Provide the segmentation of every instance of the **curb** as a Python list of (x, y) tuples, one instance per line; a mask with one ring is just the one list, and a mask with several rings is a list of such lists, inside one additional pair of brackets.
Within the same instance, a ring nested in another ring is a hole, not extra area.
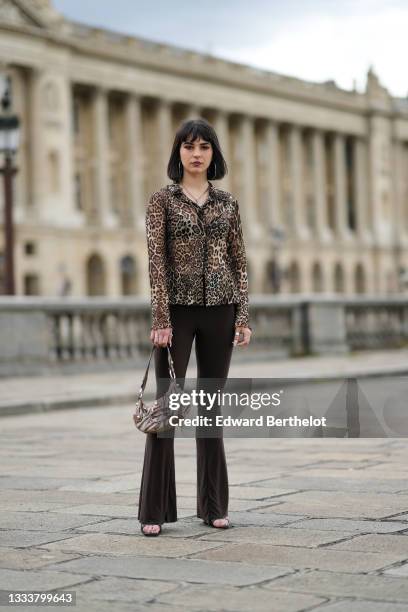
[[(138, 390), (137, 385), (135, 385), (135, 392), (118, 394), (87, 396), (78, 396), (74, 398), (51, 399), (47, 400), (30, 402), (25, 401), (19, 402), (14, 402), (0, 407), (0, 418), (10, 416), (15, 416), (38, 413), (51, 412), (60, 410), (131, 404), (136, 401)], [(280, 376), (275, 377), (282, 381), (285, 377), (289, 380), (297, 380), (307, 382), (327, 382), (350, 378), (364, 378), (398, 376), (408, 375), (408, 367), (406, 366), (387, 368), (382, 367), (377, 369), (373, 368), (369, 370), (358, 370), (351, 373), (340, 373), (329, 375), (322, 374), (310, 375), (311, 374), (284, 377)], [(269, 383), (259, 381), (269, 381), (272, 379), (263, 377), (258, 379), (258, 384), (254, 385), (254, 389), (263, 389), (271, 387)], [(144, 397), (149, 401), (154, 399), (153, 394), (146, 393)], [(228, 378), (243, 378), (238, 376), (231, 376)]]

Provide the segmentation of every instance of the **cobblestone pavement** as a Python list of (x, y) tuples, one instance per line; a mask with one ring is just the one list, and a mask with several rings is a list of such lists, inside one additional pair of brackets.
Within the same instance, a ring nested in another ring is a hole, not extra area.
[(145, 437), (133, 427), (133, 404), (4, 417), (0, 421), (1, 433), (0, 588), (18, 590), (73, 589), (78, 601), (75, 609), (120, 612), (144, 610), (178, 612), (182, 606), (188, 610), (269, 611), (369, 612), (404, 611), (408, 609), (408, 518), (407, 443), (401, 439), (225, 439), (230, 481), (230, 516), (233, 526), (227, 531), (206, 527), (196, 515), (195, 439), (176, 438), (176, 469), (179, 521), (164, 525), (162, 536), (148, 539), (141, 534), (137, 517), (137, 504)]

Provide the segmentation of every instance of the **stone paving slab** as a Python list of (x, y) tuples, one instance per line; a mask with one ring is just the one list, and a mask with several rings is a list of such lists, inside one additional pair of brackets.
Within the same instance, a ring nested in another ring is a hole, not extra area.
[(392, 576), (398, 576), (407, 577), (408, 575), (408, 564), (407, 562), (397, 567), (391, 568), (385, 571), (384, 570), (384, 574)]
[(0, 490), (11, 489), (19, 489), (24, 491), (31, 490), (43, 490), (47, 491), (54, 488), (64, 490), (64, 484), (72, 488), (65, 490), (77, 490), (71, 487), (84, 485), (84, 481), (80, 479), (62, 478), (45, 478), (41, 475), (36, 477), (12, 476), (0, 476)]
[[(228, 479), (229, 477), (229, 486), (247, 486), (258, 480), (259, 476), (259, 470), (255, 469), (251, 472), (247, 471), (244, 469), (240, 470), (239, 467), (236, 470), (232, 465), (229, 470)], [(272, 499), (270, 503), (274, 503), (279, 500), (275, 499)]]
[[(230, 497), (229, 508), (231, 512), (240, 511), (254, 510), (258, 511), (260, 509), (264, 507), (268, 504), (268, 508), (272, 504), (278, 504), (279, 502), (273, 499), (268, 499), (267, 501), (255, 500), (237, 499), (233, 497)], [(196, 503), (196, 496), (192, 497), (186, 497), (177, 495), (177, 507), (183, 510), (183, 509), (195, 507)]]
[(231, 485), (229, 491), (229, 496), (230, 500), (237, 499), (253, 499), (263, 501), (294, 493), (296, 493), (301, 486), (293, 489), (253, 486)]
[[(176, 522), (167, 524), (160, 537), (165, 538), (171, 537), (178, 538), (178, 537), (185, 538), (196, 537), (202, 535), (210, 534), (210, 528), (201, 521), (194, 519), (180, 519)], [(94, 524), (76, 528), (70, 532), (80, 533), (83, 532), (90, 533), (92, 532), (118, 534), (139, 534), (139, 523), (134, 520), (128, 519), (112, 519), (106, 522)]]
[(266, 610), (270, 610), (274, 612), (297, 612), (317, 606), (325, 602), (324, 598), (309, 595), (285, 593), (276, 591), (273, 595), (273, 600), (267, 591), (257, 587), (244, 587), (240, 588), (228, 587), (221, 588), (216, 586), (210, 589), (196, 586), (189, 586), (157, 597), (157, 601), (179, 606), (179, 609), (195, 610), (199, 609), (211, 611), (217, 611), (221, 609), (220, 602), (222, 602), (222, 610), (238, 612), (260, 612)]
[(280, 512), (288, 514), (311, 514), (323, 517), (343, 518), (352, 517), (370, 518), (375, 519), (386, 518), (402, 512), (408, 508), (408, 495), (403, 495), (358, 493), (348, 492), (346, 496), (341, 492), (321, 491), (304, 491), (285, 497), (279, 498), (279, 505), (271, 506), (257, 509), (258, 513)]
[(90, 480), (77, 483), (78, 482), (73, 482), (63, 485), (58, 489), (61, 491), (79, 491), (91, 493), (113, 493), (126, 491), (131, 492), (135, 491), (136, 485), (134, 474), (132, 477), (120, 478), (114, 479), (114, 481), (99, 480), (95, 481)]
[(313, 529), (335, 531), (340, 530), (345, 531), (349, 531), (356, 534), (361, 533), (390, 533), (395, 532), (408, 531), (408, 523), (393, 521), (375, 521), (365, 520), (343, 519), (307, 518), (306, 520), (294, 521), (290, 526), (296, 529)]
[(395, 465), (391, 463), (384, 467), (384, 465), (367, 468), (366, 475), (368, 478), (383, 479), (391, 479), (396, 478), (403, 479), (405, 475), (404, 470), (401, 465)]
[(107, 557), (93, 556), (48, 566), (49, 571), (76, 573), (91, 576), (122, 576), (130, 578), (137, 578), (166, 580), (170, 582), (179, 581), (197, 583), (224, 584), (228, 585), (241, 586), (260, 583), (292, 572), (287, 568), (275, 566), (239, 564), (232, 562), (212, 562), (204, 560), (125, 556), (117, 557)]
[(19, 548), (28, 548), (34, 546), (65, 539), (71, 537), (71, 533), (67, 531), (63, 532), (53, 531), (55, 532), (39, 531), (29, 531), (8, 529), (6, 530), (0, 530), (0, 547), (6, 547), (13, 546)]
[(315, 468), (319, 468), (324, 473), (332, 473), (338, 476), (348, 476), (351, 472), (358, 475), (362, 470), (366, 470), (375, 466), (378, 466), (379, 462), (377, 457), (364, 458), (364, 454), (358, 455), (350, 459), (346, 459), (341, 455), (339, 455), (330, 461), (318, 456), (316, 457), (316, 461), (309, 463), (303, 468), (307, 470), (307, 473), (312, 473)]
[(65, 506), (53, 509), (50, 511), (54, 514), (63, 514), (86, 515), (96, 517), (110, 517), (115, 516), (123, 518), (126, 517), (134, 517), (135, 513), (135, 508), (137, 512), (137, 506), (135, 502), (131, 505), (120, 505), (104, 504), (100, 505), (96, 504), (81, 504), (73, 506)]
[[(110, 600), (106, 601), (88, 599), (81, 597), (79, 588), (75, 588), (77, 595), (77, 604), (71, 608), (78, 612), (112, 612), (114, 608), (114, 612), (145, 612), (146, 608), (146, 604), (141, 604), (124, 602), (120, 602), (116, 605), (114, 601)], [(152, 612), (181, 612), (171, 606), (164, 608), (165, 607), (154, 603), (151, 607), (147, 608)], [(54, 612), (62, 611), (60, 609), (72, 609), (66, 606), (62, 607), (60, 606), (62, 605), (56, 606), (47, 605), (45, 609)], [(34, 606), (18, 605), (18, 612), (33, 612)], [(17, 605), (12, 607), (16, 609)]]
[[(81, 467), (80, 462), (71, 463), (70, 465), (69, 460), (62, 459), (55, 465), (49, 465), (44, 462), (42, 464), (42, 477), (65, 478), (67, 474), (70, 474), (71, 480), (79, 477), (92, 479), (99, 475), (101, 464), (82, 466)], [(26, 459), (26, 465), (22, 464), (17, 467), (10, 466), (8, 470), (8, 474), (17, 478), (21, 475), (25, 478), (37, 477), (36, 467), (28, 465)], [(117, 474), (118, 468), (108, 468), (104, 467), (104, 473), (105, 477), (111, 476), (116, 478), (115, 474)]]
[(408, 560), (408, 536), (388, 535), (382, 534), (380, 535), (360, 535), (346, 541), (329, 544), (330, 549), (364, 552), (377, 552), (406, 554)]
[(270, 564), (298, 569), (324, 569), (330, 571), (357, 573), (364, 573), (380, 569), (395, 563), (405, 561), (407, 554), (391, 554), (364, 552), (347, 552), (330, 549), (316, 549), (288, 546), (277, 546), (261, 543), (251, 543), (247, 542), (243, 544), (233, 543), (224, 545), (215, 549), (189, 555), (190, 558), (196, 558), (218, 561), (232, 561), (249, 564), (260, 565)]
[(309, 530), (305, 529), (293, 529), (290, 527), (280, 527), (272, 528), (263, 526), (261, 527), (237, 527), (224, 531), (219, 531), (213, 530), (214, 533), (202, 535), (200, 539), (217, 542), (250, 542), (255, 543), (259, 542), (285, 546), (295, 546), (315, 548), (319, 546), (332, 544), (334, 546), (339, 540), (351, 538), (350, 532)]
[(137, 555), (172, 558), (183, 557), (193, 553), (219, 547), (222, 543), (218, 544), (214, 542), (207, 542), (203, 540), (182, 540), (175, 538), (146, 538), (140, 531), (137, 536), (125, 535), (101, 534), (90, 534), (75, 536), (67, 540), (42, 546), (42, 550), (62, 552), (77, 552), (89, 554), (105, 554), (108, 552), (110, 556), (125, 555)]
[(304, 471), (301, 476), (280, 478), (280, 483), (289, 487), (293, 487), (293, 489), (288, 491), (282, 490), (282, 495), (295, 492), (300, 489), (323, 491), (343, 491), (371, 493), (378, 488), (384, 493), (399, 493), (408, 494), (408, 484), (407, 479), (401, 478), (383, 479), (367, 478), (366, 470), (362, 473), (355, 472), (342, 475), (335, 473), (331, 476), (325, 476), (325, 470), (315, 470), (316, 476), (310, 476), (308, 472)]
[(287, 590), (291, 592), (310, 593), (319, 596), (330, 596), (340, 598), (350, 597), (397, 603), (401, 602), (407, 604), (408, 600), (408, 583), (406, 579), (381, 575), (353, 574), (314, 570), (306, 573), (298, 573), (294, 575), (277, 579), (263, 586), (271, 591), (278, 590)]
[[(253, 526), (260, 525), (267, 526), (288, 525), (302, 520), (303, 516), (284, 514), (264, 514), (254, 511), (243, 512), (237, 511), (231, 514), (231, 524), (235, 526)], [(191, 520), (196, 521), (196, 517), (192, 517)]]
[(58, 531), (62, 530), (94, 523), (102, 519), (100, 516), (78, 515), (72, 516), (69, 514), (59, 514), (55, 512), (4, 512), (0, 511), (0, 529), (25, 529), (33, 531)]
[(23, 500), (13, 501), (8, 500), (6, 501), (2, 500), (0, 511), (4, 513), (8, 511), (13, 512), (34, 512), (57, 511), (65, 508), (65, 504), (61, 503), (48, 501), (39, 502), (28, 500), (25, 503)]
[(408, 524), (408, 513), (402, 512), (404, 513), (400, 513), (394, 516), (389, 517), (387, 520), (391, 521), (400, 521), (407, 522)]
[(82, 574), (78, 572), (73, 573), (49, 570), (20, 571), (12, 569), (0, 569), (0, 584), (10, 590), (38, 590), (70, 588), (81, 583), (89, 580), (89, 576), (86, 573)]
[(73, 559), (79, 557), (76, 554), (61, 552), (61, 550), (52, 550), (32, 547), (30, 550), (2, 547), (0, 553), (0, 568), (9, 569), (31, 570), (40, 568), (56, 562)]
[[(7, 504), (12, 503), (19, 504), (27, 511), (30, 504), (39, 503), (48, 503), (68, 506), (72, 505), (73, 497), (71, 491), (65, 491), (49, 489), (47, 490), (30, 490), (29, 499), (27, 499), (27, 492), (22, 489), (13, 490), (8, 488), (5, 493), (6, 497), (2, 500), (1, 509)], [(80, 491), (75, 492), (75, 503), (77, 506), (84, 504), (91, 503), (99, 507), (102, 505), (129, 505), (137, 501), (138, 497), (138, 490), (125, 493), (116, 493), (112, 494), (100, 493), (91, 493)], [(19, 505), (18, 509), (21, 509)]]
[[(300, 487), (296, 489), (275, 487), (243, 485), (231, 484), (230, 482), (229, 493), (230, 500), (237, 499), (262, 501), (271, 499), (273, 501), (281, 496), (296, 493)], [(190, 485), (177, 483), (177, 498), (195, 496), (196, 492), (196, 481)], [(231, 463), (231, 456), (229, 456), (229, 468)], [(236, 460), (240, 460), (237, 456)]]
[(363, 600), (358, 601), (348, 600), (344, 600), (324, 605), (319, 608), (319, 612), (406, 612), (406, 608), (405, 604), (385, 603)]
[(116, 612), (116, 607), (123, 602), (147, 602), (150, 600), (157, 600), (160, 595), (165, 596), (179, 589), (178, 584), (172, 584), (166, 581), (142, 579), (134, 579), (112, 576), (100, 578), (81, 585), (76, 589), (77, 593), (77, 601), (80, 603), (86, 601), (110, 601), (114, 605), (112, 612)]

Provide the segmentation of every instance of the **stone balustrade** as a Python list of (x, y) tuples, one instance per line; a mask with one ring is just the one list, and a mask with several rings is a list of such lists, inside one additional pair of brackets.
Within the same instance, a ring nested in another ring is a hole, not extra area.
[[(150, 335), (150, 303), (148, 299), (136, 297), (112, 298), (95, 297), (79, 298), (13, 297), (1, 296), (0, 301), (0, 376), (66, 372), (109, 370), (144, 365), (151, 346)], [(408, 298), (403, 296), (395, 297), (355, 297), (299, 294), (275, 296), (252, 295), (250, 301), (251, 323), (254, 333), (249, 347), (235, 351), (234, 359), (242, 361), (263, 358), (275, 359), (298, 355), (344, 354), (353, 350), (376, 349), (406, 346), (408, 341)]]

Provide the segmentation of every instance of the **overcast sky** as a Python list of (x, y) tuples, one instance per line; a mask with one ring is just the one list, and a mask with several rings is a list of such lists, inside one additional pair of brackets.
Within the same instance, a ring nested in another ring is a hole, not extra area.
[(380, 79), (393, 95), (405, 97), (408, 93), (408, 73), (405, 64), (408, 53), (408, 0), (206, 0), (199, 2), (177, 0), (54, 0), (54, 6), (67, 17), (84, 23), (212, 54), (227, 59), (316, 82), (332, 79), (341, 87), (352, 90), (354, 82), (359, 92), (364, 89), (368, 67), (372, 64)]

